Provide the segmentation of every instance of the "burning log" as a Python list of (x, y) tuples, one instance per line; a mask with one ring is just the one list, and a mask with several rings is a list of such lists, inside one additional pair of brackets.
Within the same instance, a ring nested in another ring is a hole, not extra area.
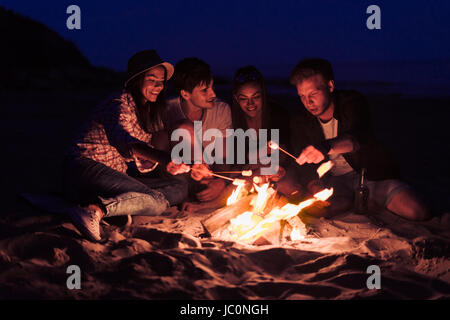
[(306, 227), (300, 219), (298, 215), (302, 210), (318, 202), (327, 200), (333, 194), (333, 189), (325, 189), (317, 193), (311, 198), (301, 202), (297, 205), (289, 203), (280, 204), (280, 197), (276, 198), (276, 191), (267, 183), (260, 186), (254, 185), (258, 195), (252, 194), (239, 200), (242, 195), (242, 189), (247, 194), (244, 184), (236, 179), (235, 183), (237, 186), (233, 193), (228, 199), (226, 207), (218, 210), (210, 217), (202, 222), (204, 227), (212, 237), (228, 240), (244, 242), (250, 244), (278, 244), (286, 240), (294, 241), (303, 239), (306, 234)]
[(295, 216), (287, 221), (287, 222), (292, 229), (289, 235), (291, 241), (295, 241), (303, 239), (306, 235), (307, 233), (307, 229), (305, 225), (298, 216)]
[(215, 234), (215, 232), (226, 224), (232, 219), (238, 216), (243, 212), (247, 211), (250, 207), (250, 203), (257, 195), (250, 195), (241, 199), (230, 205), (228, 205), (220, 209), (216, 210), (212, 216), (202, 221), (203, 226), (208, 233), (211, 235)]
[(272, 224), (268, 230), (262, 235), (256, 239), (253, 243), (255, 245), (265, 245), (278, 244), (282, 242), (282, 238), (283, 230), (285, 224), (281, 220), (280, 222)]

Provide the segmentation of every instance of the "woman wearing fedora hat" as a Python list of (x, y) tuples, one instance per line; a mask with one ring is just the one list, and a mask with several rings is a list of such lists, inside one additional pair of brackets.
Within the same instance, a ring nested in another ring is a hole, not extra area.
[(155, 50), (147, 50), (136, 53), (128, 60), (128, 76), (123, 90), (110, 98), (95, 109), (81, 133), (70, 148), (66, 158), (65, 189), (68, 196), (81, 205), (73, 207), (69, 212), (75, 226), (88, 238), (93, 241), (101, 241), (100, 230), (101, 218), (122, 215), (158, 215), (165, 211), (168, 207), (182, 202), (187, 195), (187, 186), (182, 180), (175, 178), (150, 178), (145, 175), (130, 176), (127, 164), (134, 164), (142, 174), (155, 170), (159, 162), (170, 162), (168, 154), (156, 148), (156, 138), (164, 129), (166, 105), (164, 95), (166, 83), (173, 75), (174, 68), (169, 62), (163, 62)]

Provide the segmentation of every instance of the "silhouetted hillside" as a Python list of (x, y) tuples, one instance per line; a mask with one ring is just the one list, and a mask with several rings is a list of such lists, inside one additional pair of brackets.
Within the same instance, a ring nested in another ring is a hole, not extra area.
[(112, 70), (92, 66), (79, 50), (74, 43), (63, 38), (58, 34), (43, 24), (4, 8), (0, 6), (0, 39), (2, 39), (2, 49), (0, 53), (0, 87), (8, 89), (43, 89), (58, 88), (65, 89), (89, 87), (97, 87), (114, 86), (121, 83), (122, 79), (121, 75)]

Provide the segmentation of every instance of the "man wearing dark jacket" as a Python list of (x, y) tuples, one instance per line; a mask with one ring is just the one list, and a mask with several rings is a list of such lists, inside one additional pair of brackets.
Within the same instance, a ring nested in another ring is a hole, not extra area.
[[(298, 156), (296, 165), (291, 168), (291, 173), (309, 192), (314, 193), (326, 187), (334, 187), (334, 194), (329, 200), (331, 205), (325, 214), (329, 216), (350, 209), (353, 202), (354, 192), (357, 185), (362, 168), (366, 171), (366, 185), (369, 189), (369, 203), (383, 207), (400, 216), (412, 220), (426, 220), (429, 216), (427, 208), (407, 184), (398, 179), (398, 171), (386, 151), (373, 134), (368, 106), (363, 96), (354, 91), (335, 91), (334, 77), (332, 68), (329, 62), (323, 59), (302, 59), (293, 70), (290, 77), (290, 81), (297, 89), (298, 94), (305, 108), (292, 118), (291, 127), (292, 151)], [(319, 179), (316, 169), (321, 162), (330, 159), (334, 166), (325, 176)]]

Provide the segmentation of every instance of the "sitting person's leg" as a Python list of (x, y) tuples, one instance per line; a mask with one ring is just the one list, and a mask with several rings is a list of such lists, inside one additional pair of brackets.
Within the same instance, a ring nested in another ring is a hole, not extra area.
[[(330, 174), (323, 178), (323, 188), (333, 188), (333, 195), (326, 201), (330, 203), (330, 206), (325, 208), (324, 209), (320, 216), (324, 216), (329, 218), (351, 210), (353, 208), (354, 194), (354, 186), (356, 175), (353, 171), (344, 175), (338, 176), (334, 176)], [(315, 193), (321, 190), (318, 189), (313, 191)], [(312, 210), (308, 210), (308, 212), (315, 212)]]
[(170, 202), (161, 191), (152, 188), (137, 180), (125, 174), (112, 169), (100, 163), (89, 159), (83, 158), (71, 161), (68, 170), (70, 170), (66, 183), (68, 191), (72, 199), (83, 204), (95, 204), (100, 206), (105, 216), (128, 215), (158, 215), (168, 208)]
[(160, 178), (136, 177), (137, 180), (153, 190), (156, 190), (162, 193), (168, 201), (171, 207), (172, 206), (180, 204), (185, 201), (188, 195), (188, 183), (184, 177)]
[(147, 214), (145, 215), (156, 215), (160, 214), (169, 207), (168, 201), (162, 193), (157, 190), (152, 189), (135, 179), (125, 174), (112, 169), (100, 163), (89, 159), (83, 158), (72, 161), (70, 178), (68, 182), (73, 190), (75, 188), (79, 202), (86, 204), (90, 204), (95, 203), (101, 206), (106, 216)]
[[(101, 240), (100, 233), (100, 222), (103, 217), (123, 215), (158, 215), (165, 211), (171, 204), (169, 201), (178, 201), (174, 198), (166, 198), (163, 192), (149, 187), (143, 183), (125, 174), (112, 169), (98, 162), (85, 158), (70, 160), (66, 167), (65, 189), (71, 199), (76, 201), (85, 205), (84, 207), (75, 207), (71, 209), (69, 213), (76, 227), (91, 240), (96, 241)], [(180, 182), (167, 182), (156, 186), (166, 191), (176, 185), (181, 194)]]
[(403, 182), (398, 180), (391, 179), (389, 180), (385, 180), (373, 182), (369, 180), (369, 185), (371, 196), (370, 196), (377, 204), (402, 217), (411, 220), (421, 221), (429, 218), (430, 214), (428, 209), (424, 202), (410, 186)]

